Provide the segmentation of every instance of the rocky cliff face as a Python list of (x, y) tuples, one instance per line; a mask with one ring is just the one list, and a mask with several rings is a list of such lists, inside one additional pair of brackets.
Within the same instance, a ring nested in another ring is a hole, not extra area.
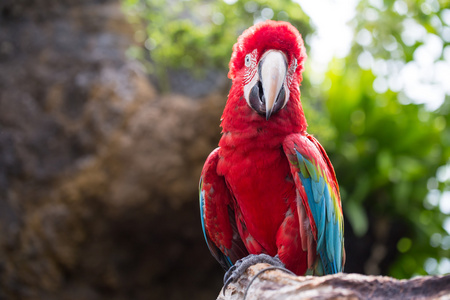
[(198, 299), (212, 299), (220, 288), (222, 272), (213, 260), (202, 240), (197, 201), (197, 184), (202, 165), (209, 152), (216, 146), (220, 131), (219, 120), (226, 94), (194, 100), (183, 96), (157, 94), (137, 63), (125, 57), (125, 50), (131, 43), (132, 31), (121, 12), (118, 1), (74, 0), (55, 1), (5, 0), (0, 6), (0, 298), (13, 299), (184, 299), (189, 296)]

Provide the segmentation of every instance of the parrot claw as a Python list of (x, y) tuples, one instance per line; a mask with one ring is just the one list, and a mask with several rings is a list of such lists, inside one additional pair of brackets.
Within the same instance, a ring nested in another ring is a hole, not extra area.
[(251, 266), (258, 263), (266, 263), (278, 268), (282, 268), (285, 269), (285, 265), (281, 261), (278, 256), (272, 257), (266, 254), (262, 254), (254, 255), (256, 254), (251, 254), (239, 260), (225, 273), (224, 278), (224, 282), (223, 293), (225, 296), (225, 291), (227, 287), (230, 283), (235, 281)]

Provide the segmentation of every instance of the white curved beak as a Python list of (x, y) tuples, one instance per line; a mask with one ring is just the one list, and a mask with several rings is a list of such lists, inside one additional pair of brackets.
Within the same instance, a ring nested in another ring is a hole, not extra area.
[(266, 114), (266, 119), (269, 119), (273, 109), (276, 100), (285, 80), (287, 71), (287, 65), (285, 55), (281, 51), (275, 50), (270, 50), (263, 56), (262, 61), (260, 78), (262, 85), (265, 98)]

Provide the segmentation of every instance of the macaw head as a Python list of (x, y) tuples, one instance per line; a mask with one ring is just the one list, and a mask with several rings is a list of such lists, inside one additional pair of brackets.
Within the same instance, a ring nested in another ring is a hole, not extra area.
[(295, 27), (286, 22), (269, 20), (255, 25), (244, 31), (233, 48), (233, 52), (229, 66), (230, 70), (228, 76), (233, 80), (233, 84), (241, 84), (243, 95), (248, 106), (267, 120), (286, 106), (290, 100), (292, 94), (299, 95), (299, 86), (302, 79), (302, 73), (306, 56), (304, 44), (301, 36)]

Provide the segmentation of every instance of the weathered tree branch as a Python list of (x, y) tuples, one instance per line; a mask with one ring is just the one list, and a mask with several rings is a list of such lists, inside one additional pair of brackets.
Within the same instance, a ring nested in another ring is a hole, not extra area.
[[(270, 270), (259, 275), (253, 282), (249, 288), (246, 300), (265, 299), (289, 300), (302, 299), (450, 299), (450, 275), (418, 277), (410, 280), (399, 280), (384, 276), (369, 276), (358, 274), (339, 274), (320, 277), (308, 276), (302, 276), (296, 277), (279, 270)], [(243, 299), (245, 292), (254, 276), (269, 265), (265, 264), (258, 264), (249, 268), (236, 282), (229, 285), (225, 291), (225, 296), (222, 290), (216, 300), (232, 300)]]

